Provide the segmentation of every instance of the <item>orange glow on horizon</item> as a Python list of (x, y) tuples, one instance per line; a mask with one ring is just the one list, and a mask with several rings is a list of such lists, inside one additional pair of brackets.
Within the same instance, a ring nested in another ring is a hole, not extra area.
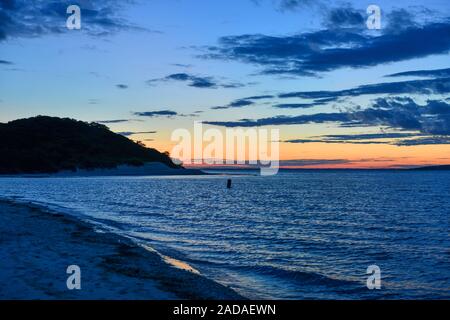
[[(280, 168), (298, 168), (321, 169), (327, 168), (332, 169), (359, 168), (363, 169), (376, 168), (396, 168), (435, 165), (450, 164), (450, 145), (430, 145), (408, 146), (398, 146), (386, 144), (362, 144), (340, 143), (333, 144), (327, 143), (306, 143), (302, 144), (288, 143), (280, 143)], [(162, 152), (171, 150), (176, 143), (169, 140), (154, 139), (156, 140), (151, 142), (146, 142), (147, 147), (154, 148)], [(303, 165), (282, 164), (288, 160), (342, 160), (342, 163), (331, 163)], [(185, 167), (203, 167), (226, 166), (231, 165), (202, 165), (186, 164)], [(231, 166), (236, 167), (247, 167), (244, 165), (238, 165), (236, 164)]]

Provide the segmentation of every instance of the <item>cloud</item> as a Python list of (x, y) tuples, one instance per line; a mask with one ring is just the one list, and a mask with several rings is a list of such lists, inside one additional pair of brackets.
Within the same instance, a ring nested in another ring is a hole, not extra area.
[[(255, 101), (266, 99), (271, 99), (276, 97), (272, 95), (262, 95), (260, 96), (252, 96), (235, 100), (226, 105), (222, 106), (215, 106), (210, 109), (216, 110), (234, 108), (239, 108), (247, 106), (254, 105)], [(338, 98), (331, 97), (333, 98), (327, 98), (317, 99), (310, 103), (302, 103), (280, 104), (276, 104), (272, 107), (276, 108), (285, 109), (305, 108), (309, 108), (321, 105), (325, 105), (329, 102), (336, 101)]]
[(339, 140), (332, 140), (312, 139), (294, 139), (290, 140), (287, 140), (283, 142), (290, 143), (320, 143), (339, 144), (386, 144), (386, 142), (374, 141), (359, 141)]
[(333, 122), (343, 127), (385, 127), (393, 129), (402, 130), (415, 131), (419, 133), (430, 135), (450, 135), (450, 104), (442, 100), (428, 100), (425, 105), (420, 105), (410, 98), (404, 97), (392, 97), (388, 98), (377, 98), (370, 107), (363, 109), (359, 107), (344, 112), (336, 113), (320, 113), (308, 115), (290, 116), (277, 116), (259, 119), (242, 119), (235, 121), (208, 121), (204, 123), (208, 124), (229, 127), (249, 127), (273, 125), (299, 125), (313, 123), (322, 123)]
[(148, 80), (147, 83), (149, 85), (153, 85), (157, 83), (163, 82), (174, 81), (184, 82), (188, 83), (188, 86), (199, 88), (217, 89), (218, 88), (238, 88), (246, 86), (240, 83), (233, 82), (229, 83), (222, 83), (218, 80), (213, 77), (207, 76), (203, 77), (186, 73), (177, 73), (175, 74), (171, 74), (165, 77)]
[(300, 108), (303, 109), (308, 108), (312, 108), (317, 106), (326, 105), (330, 102), (334, 102), (338, 100), (338, 98), (336, 97), (332, 97), (328, 98), (325, 98), (317, 99), (312, 102), (308, 103), (289, 103), (277, 104), (273, 106), (274, 108), (285, 109), (296, 109)]
[(319, 114), (295, 116), (291, 117), (282, 115), (254, 120), (250, 119), (241, 119), (237, 121), (205, 121), (204, 123), (206, 124), (229, 127), (251, 127), (273, 125), (285, 125), (302, 124), (315, 123), (338, 122), (345, 122), (349, 121), (348, 115), (344, 113), (319, 113)]
[(133, 132), (129, 131), (130, 132), (116, 132), (116, 133), (127, 137), (130, 136), (138, 134), (154, 134), (158, 132), (156, 131)]
[(360, 10), (356, 10), (348, 5), (342, 7), (334, 8), (328, 11), (326, 19), (329, 28), (342, 28), (357, 27), (361, 28), (365, 27), (366, 18), (364, 14), (366, 13)]
[(450, 144), (450, 137), (446, 136), (432, 136), (428, 137), (412, 139), (406, 139), (399, 141), (395, 142), (395, 145), (400, 146), (410, 146), (427, 145), (446, 144)]
[[(66, 12), (68, 6), (74, 3), (70, 0), (56, 1), (39, 1), (11, 0), (2, 0), (0, 3), (2, 9), (0, 12), (0, 41), (10, 38), (33, 37), (37, 37), (52, 34), (60, 34), (69, 31), (65, 26), (66, 20), (69, 15)], [(119, 15), (125, 7), (133, 3), (133, 1), (121, 1), (117, 0), (105, 1), (96, 0), (86, 1), (82, 0), (78, 2), (81, 9), (82, 21), (82, 27), (80, 31), (93, 36), (103, 36), (108, 35), (125, 30), (146, 30), (132, 24)]]
[[(341, 143), (358, 144), (393, 144), (391, 139), (394, 139), (416, 137), (421, 135), (417, 133), (382, 133), (358, 134), (327, 135), (323, 135), (305, 139), (293, 139), (283, 141), (289, 143), (330, 143), (334, 144), (336, 143), (343, 144)], [(389, 138), (389, 141), (377, 141), (380, 140), (385, 140)]]
[(275, 97), (272, 95), (258, 95), (256, 96), (252, 96), (244, 98), (242, 99), (245, 100), (257, 100), (270, 99)]
[(307, 108), (311, 108), (317, 106), (317, 104), (313, 103), (291, 103), (289, 104), (277, 104), (273, 106), (274, 108), (285, 109), (294, 109), (301, 108), (303, 109)]
[(411, 139), (399, 139), (391, 141), (378, 141), (370, 139), (353, 139), (352, 135), (342, 135), (342, 140), (334, 139), (329, 139), (324, 136), (323, 139), (294, 139), (282, 141), (288, 143), (316, 143), (339, 144), (382, 144), (400, 146), (409, 146), (432, 145), (439, 145), (450, 144), (450, 137), (446, 136), (432, 136), (418, 137), (417, 138), (418, 134), (403, 134), (400, 133), (396, 134), (388, 134), (384, 137), (374, 138), (375, 139), (388, 139), (391, 135), (393, 138), (408, 137), (415, 137)]
[(363, 140), (384, 139), (401, 138), (417, 136), (419, 134), (415, 133), (386, 133), (382, 132), (384, 133), (379, 133), (357, 134), (353, 134), (333, 135), (329, 135), (321, 136), (321, 138), (329, 140)]
[(387, 26), (384, 31), (387, 32), (397, 33), (405, 30), (411, 28), (418, 27), (418, 23), (416, 23), (414, 14), (410, 10), (403, 9), (396, 9), (391, 11), (386, 14)]
[(401, 72), (392, 74), (386, 75), (386, 77), (395, 77), (410, 76), (419, 77), (440, 78), (449, 78), (450, 76), (450, 68), (446, 68), (444, 69), (424, 70), (418, 70)]
[(450, 93), (450, 77), (444, 78), (421, 80), (414, 80), (398, 82), (378, 83), (377, 84), (363, 85), (350, 89), (335, 91), (303, 91), (284, 93), (277, 96), (280, 98), (295, 98), (293, 97), (310, 99), (325, 98), (336, 99), (340, 97), (354, 97), (364, 95), (387, 94), (446, 94)]
[(107, 120), (95, 121), (96, 123), (105, 124), (109, 124), (122, 123), (132, 121), (129, 119), (114, 119), (112, 120)]
[(306, 166), (317, 165), (338, 164), (346, 164), (352, 161), (345, 159), (291, 159), (289, 160), (280, 160), (280, 166)]
[[(310, 6), (318, 3), (320, 1), (318, 0), (271, 0), (279, 10), (286, 11), (295, 10), (298, 8)], [(254, 4), (259, 5), (265, 0), (251, 0)]]
[(174, 111), (168, 110), (161, 110), (159, 111), (137, 112), (132, 113), (137, 116), (144, 117), (159, 117), (161, 116), (170, 117), (178, 115), (178, 113)]
[(194, 67), (192, 66), (194, 65), (190, 64), (174, 63), (170, 65), (183, 68), (189, 68)]
[(127, 89), (128, 87), (128, 85), (122, 84), (117, 84), (116, 87), (120, 89)]
[[(217, 46), (211, 46), (205, 49), (209, 52), (199, 56), (208, 59), (233, 60), (260, 66), (263, 74), (287, 74), (301, 76), (316, 76), (321, 73), (343, 68), (363, 68), (438, 54), (447, 54), (450, 49), (450, 20), (418, 26), (412, 26), (393, 32), (386, 32), (381, 34), (369, 34), (364, 31), (345, 28), (334, 28), (285, 36), (272, 36), (260, 34), (249, 34), (221, 37)], [(347, 20), (343, 19), (345, 23), (352, 19), (352, 14), (348, 13)]]
[(121, 135), (127, 137), (137, 134), (153, 134), (158, 132), (156, 131), (123, 131), (121, 132), (116, 132), (116, 133)]
[(0, 60), (0, 65), (13, 65), (13, 62), (6, 60)]

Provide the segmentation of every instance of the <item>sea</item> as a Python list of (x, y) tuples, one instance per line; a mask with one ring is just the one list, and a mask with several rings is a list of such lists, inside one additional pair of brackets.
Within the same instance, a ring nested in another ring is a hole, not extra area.
[[(204, 276), (230, 287), (247, 298), (256, 299), (450, 299), (450, 171), (372, 170), (283, 170), (274, 176), (257, 176), (254, 171), (246, 171), (197, 176), (86, 177), (54, 178), (0, 178), (0, 198), (31, 202), (95, 223), (97, 231), (107, 230), (132, 239), (139, 245), (149, 246), (166, 256), (185, 262), (200, 272)], [(226, 188), (228, 179), (232, 179), (232, 188)]]

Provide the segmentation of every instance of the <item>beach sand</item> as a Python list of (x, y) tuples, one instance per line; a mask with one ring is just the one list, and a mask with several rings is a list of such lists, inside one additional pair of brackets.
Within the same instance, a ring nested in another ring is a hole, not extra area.
[[(74, 217), (49, 211), (36, 206), (5, 201), (0, 201), (0, 299), (158, 299), (242, 299), (242, 297), (230, 289), (191, 271), (178, 268), (184, 264), (163, 257), (157, 253), (139, 246), (128, 239), (112, 233), (104, 232), (97, 232), (93, 226)], [(66, 273), (68, 265), (78, 265), (81, 270), (81, 290), (69, 290), (65, 284), (70, 275)], [(166, 262), (176, 262), (171, 265)]]

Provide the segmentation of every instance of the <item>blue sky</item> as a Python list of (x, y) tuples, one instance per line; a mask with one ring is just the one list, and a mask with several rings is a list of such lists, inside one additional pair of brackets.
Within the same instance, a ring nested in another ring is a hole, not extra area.
[[(202, 120), (221, 128), (236, 126), (264, 125), (280, 127), (287, 152), (285, 158), (296, 157), (293, 148), (301, 148), (310, 142), (318, 148), (333, 143), (346, 142), (342, 147), (351, 148), (363, 143), (370, 147), (378, 142), (403, 148), (420, 145), (448, 145), (450, 130), (448, 112), (449, 85), (450, 3), (446, 1), (355, 1), (341, 2), (322, 0), (226, 0), (82, 1), (36, 1), (0, 0), (0, 122), (41, 114), (68, 117), (89, 121), (110, 121), (106, 124), (116, 132), (158, 132), (131, 136), (153, 146), (168, 149), (170, 133), (175, 128), (192, 126), (192, 122)], [(69, 4), (77, 4), (81, 7), (82, 30), (68, 30), (65, 25), (67, 15), (65, 10)], [(366, 9), (369, 4), (376, 4), (382, 9), (381, 30), (368, 30), (365, 24), (367, 18)], [(394, 132), (411, 133), (400, 138), (382, 134)], [(385, 87), (384, 82), (416, 82)], [(329, 135), (341, 135), (341, 140), (329, 142)], [(361, 134), (378, 133), (378, 140)], [(370, 84), (377, 85), (377, 91), (362, 86)], [(408, 71), (423, 72), (387, 76)], [(256, 96), (270, 96), (263, 99), (245, 99)], [(334, 119), (330, 119), (330, 114), (340, 114)]]

